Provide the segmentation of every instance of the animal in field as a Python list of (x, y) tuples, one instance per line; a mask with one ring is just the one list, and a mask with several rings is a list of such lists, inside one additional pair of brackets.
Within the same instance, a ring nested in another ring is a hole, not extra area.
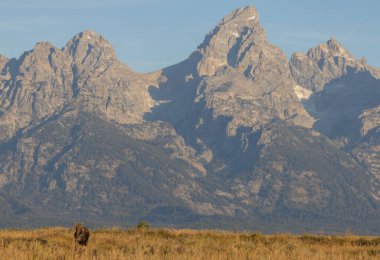
[(88, 228), (81, 224), (76, 224), (75, 227), (75, 231), (74, 235), (75, 243), (77, 243), (83, 246), (85, 246), (87, 245), (90, 234)]

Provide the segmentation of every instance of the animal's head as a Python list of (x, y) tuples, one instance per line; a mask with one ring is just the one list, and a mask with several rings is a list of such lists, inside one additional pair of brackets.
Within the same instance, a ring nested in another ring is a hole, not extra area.
[(82, 226), (84, 225), (80, 223), (76, 223), (75, 226), (75, 231), (77, 231), (82, 230), (84, 226)]

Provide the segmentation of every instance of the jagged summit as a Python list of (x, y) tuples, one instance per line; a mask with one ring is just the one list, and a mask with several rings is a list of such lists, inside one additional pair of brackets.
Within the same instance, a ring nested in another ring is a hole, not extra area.
[[(85, 218), (96, 225), (116, 224), (131, 225), (143, 218), (158, 226), (175, 225), (182, 227), (215, 223), (211, 228), (242, 228), (270, 227), (272, 232), (283, 228), (313, 231), (334, 227), (336, 232), (353, 227), (364, 230), (374, 229), (379, 234), (380, 186), (380, 173), (379, 98), (380, 80), (373, 77), (362, 63), (351, 58), (338, 42), (332, 39), (304, 53), (295, 54), (291, 64), (282, 50), (269, 43), (259, 21), (259, 14), (253, 6), (237, 9), (224, 18), (206, 38), (204, 42), (187, 60), (149, 75), (135, 73), (117, 59), (110, 43), (96, 32), (87, 30), (76, 35), (61, 49), (47, 42), (40, 43), (17, 59), (0, 58), (0, 226), (16, 225), (18, 220), (29, 226), (71, 222)], [(314, 94), (300, 87), (323, 88), (327, 84), (326, 91)], [(362, 134), (365, 140), (356, 151), (349, 148), (362, 140)], [(301, 92), (298, 99), (294, 90)], [(305, 109), (316, 118), (310, 118)], [(350, 146), (340, 149), (347, 142)]]
[(90, 43), (101, 42), (102, 40), (104, 44), (109, 45), (111, 44), (101, 35), (97, 32), (92, 30), (85, 30), (73, 36), (71, 40), (68, 42), (66, 46), (73, 42), (74, 41), (78, 40)]
[(248, 5), (247, 7), (241, 8), (236, 9), (231, 13), (222, 19), (222, 22), (219, 24), (225, 24), (232, 21), (235, 22), (241, 22), (245, 24), (250, 23), (254, 23), (259, 21), (259, 14), (255, 7), (254, 6), (250, 6)]
[(53, 44), (47, 41), (40, 41), (42, 42), (37, 42), (33, 48), (34, 51), (34, 49), (45, 48), (56, 48)]
[(72, 38), (66, 45), (63, 49), (65, 53), (73, 57), (74, 59), (83, 63), (84, 60), (90, 57), (95, 58), (100, 58), (104, 61), (108, 61), (116, 59), (116, 55), (114, 49), (107, 39), (102, 36), (96, 32), (91, 30), (86, 30), (80, 33), (79, 33)]
[(343, 48), (343, 46), (333, 37), (331, 37), (326, 43), (330, 50), (331, 49), (336, 49)]
[(241, 64), (246, 67), (249, 62), (249, 54), (252, 48), (266, 42), (266, 34), (259, 22), (259, 14), (254, 6), (246, 6), (248, 7), (236, 9), (232, 12), (221, 20), (221, 21), (211, 32), (207, 34), (203, 43), (199, 46), (197, 50), (203, 57), (198, 67), (199, 74), (209, 76), (214, 75), (219, 68), (226, 66), (237, 67)]
[(352, 54), (347, 51), (343, 46), (343, 45), (338, 42), (335, 38), (330, 38), (327, 42), (310, 49), (307, 53), (307, 56), (312, 59), (319, 59), (324, 58), (328, 56), (337, 57), (343, 57), (347, 59), (350, 59), (355, 60), (355, 59)]
[[(48, 42), (38, 42), (32, 50), (25, 52), (17, 59), (10, 60), (0, 57), (0, 80), (2, 84), (0, 90), (0, 137), (0, 142), (14, 134), (15, 130), (26, 126), (53, 114), (68, 106), (72, 106), (81, 111), (89, 111), (104, 114), (122, 123), (141, 121), (141, 115), (149, 109), (151, 100), (148, 96), (150, 94), (145, 90), (148, 84), (128, 67), (119, 61), (112, 46), (106, 39), (96, 32), (87, 30), (76, 35), (61, 50)], [(129, 89), (133, 83), (135, 89)], [(134, 101), (141, 98), (138, 103)]]
[(345, 74), (348, 68), (355, 68), (359, 70), (366, 68), (366, 64), (364, 60), (356, 60), (354, 56), (348, 51), (334, 38), (330, 38), (326, 43), (320, 44), (308, 50), (306, 54), (301, 52), (297, 52), (292, 55), (290, 62), (293, 77), (300, 86), (315, 91), (321, 91), (325, 85), (332, 80), (340, 77)]
[[(230, 136), (236, 136), (238, 128), (243, 125), (247, 127), (256, 127), (275, 118), (288, 119), (309, 127), (309, 119), (293, 91), (294, 82), (289, 69), (288, 59), (282, 50), (269, 43), (264, 30), (259, 23), (259, 15), (256, 9), (250, 5), (233, 11), (223, 19), (206, 37), (204, 41), (193, 54), (187, 62), (188, 70), (182, 76), (183, 80), (176, 86), (171, 85), (172, 93), (179, 93), (183, 89), (181, 101), (166, 102), (176, 95), (168, 95), (163, 98), (164, 94), (160, 95), (158, 105), (152, 114), (154, 118), (167, 119), (175, 125), (179, 122), (187, 122), (187, 126), (176, 126), (179, 130), (189, 128), (189, 121), (186, 117), (189, 113), (193, 115), (193, 128), (197, 129), (198, 122), (203, 120), (211, 111), (213, 119), (220, 118), (230, 118), (225, 131)], [(159, 90), (163, 93), (170, 82), (178, 81), (179, 75), (178, 71), (183, 71), (183, 67), (176, 66), (177, 70), (166, 71), (163, 76), (169, 79), (162, 83), (158, 82)], [(211, 129), (206, 129), (204, 125), (202, 135)], [(192, 89), (195, 93), (184, 93)], [(187, 108), (183, 109), (183, 104), (189, 104)], [(206, 134), (203, 139), (207, 140), (210, 137)], [(201, 77), (201, 82), (196, 81)], [(161, 105), (165, 101), (165, 106)]]

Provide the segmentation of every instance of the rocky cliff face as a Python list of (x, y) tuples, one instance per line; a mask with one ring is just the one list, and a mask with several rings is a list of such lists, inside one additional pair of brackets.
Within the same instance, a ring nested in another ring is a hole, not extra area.
[(197, 91), (196, 101), (205, 103), (206, 108), (212, 110), (214, 117), (223, 116), (232, 118), (228, 125), (228, 133), (233, 135), (239, 126), (253, 126), (263, 124), (274, 118), (289, 120), (307, 126), (310, 122), (309, 118), (298, 101), (293, 89), (294, 82), (290, 72), (287, 59), (282, 50), (269, 43), (265, 33), (259, 22), (259, 15), (255, 8), (248, 6), (248, 7), (236, 10), (231, 14), (223, 19), (207, 36), (196, 52), (200, 54), (201, 59), (197, 65), (198, 72), (204, 79)]
[(378, 156), (378, 70), (354, 59), (340, 44), (333, 40), (312, 49), (306, 54), (295, 54), (289, 63), (282, 50), (268, 42), (256, 8), (248, 6), (234, 11), (223, 19), (205, 38), (204, 42), (183, 62), (153, 73), (139, 75), (118, 60), (110, 43), (96, 32), (86, 31), (74, 36), (61, 50), (43, 41), (17, 59), (0, 58), (0, 207), (3, 216), (0, 225), (63, 223), (86, 219), (95, 224), (132, 224), (143, 218), (160, 225), (223, 227), (256, 228), (259, 223), (263, 231), (274, 231), (273, 226), (292, 231), (330, 229), (333, 224), (338, 231), (349, 228), (366, 232), (376, 232), (374, 216), (379, 213)]
[[(312, 120), (299, 101), (294, 90), (295, 83), (291, 75), (287, 59), (282, 51), (268, 42), (264, 31), (259, 22), (259, 14), (253, 6), (236, 10), (221, 21), (206, 37), (204, 41), (192, 55), (185, 61), (161, 71), (156, 86), (152, 86), (150, 90), (152, 97), (158, 102), (146, 116), (147, 120), (160, 120), (169, 122), (185, 140), (187, 144), (195, 148), (200, 157), (207, 163), (220, 157), (224, 157), (237, 152), (234, 147), (240, 147), (242, 139), (259, 130), (261, 126), (274, 119), (285, 120), (292, 124), (311, 126)], [(221, 152), (225, 146), (228, 153)]]
[(293, 76), (301, 88), (311, 90), (313, 94), (303, 100), (310, 114), (317, 120), (314, 125), (314, 128), (330, 137), (345, 139), (344, 142), (353, 142), (367, 134), (370, 129), (376, 127), (376, 113), (379, 102), (379, 76), (380, 70), (371, 66), (367, 65), (364, 59), (357, 60), (335, 40), (331, 39), (326, 44), (322, 44), (309, 50), (307, 54), (299, 53), (295, 53), (290, 60), (290, 65)]
[(63, 49), (59, 49), (46, 42), (39, 43), (30, 51), (25, 53), (18, 59), (13, 59), (5, 63), (2, 73), (1, 112), (1, 140), (11, 137), (16, 131), (70, 107), (76, 107), (80, 110), (98, 112), (120, 123), (137, 123), (142, 121), (142, 115), (152, 106), (152, 101), (147, 92), (148, 82), (116, 59), (114, 51), (109, 42), (95, 32), (86, 31), (77, 35), (67, 43)]
[(301, 88), (314, 92), (303, 101), (311, 115), (316, 119), (313, 128), (329, 137), (346, 150), (352, 154), (356, 160), (372, 173), (375, 178), (371, 184), (372, 196), (379, 201), (379, 165), (380, 151), (378, 142), (379, 134), (380, 77), (380, 70), (370, 66), (363, 59), (357, 60), (335, 40), (331, 39), (327, 42), (309, 50), (307, 54), (295, 53), (290, 60), (290, 64), (293, 76)]
[[(273, 46), (269, 46), (265, 33), (259, 22), (259, 15), (257, 11), (254, 7), (247, 6), (246, 8), (238, 9), (227, 16), (207, 35), (203, 43), (199, 46), (197, 51), (202, 55), (201, 61), (198, 63), (197, 67), (200, 75), (204, 76), (213, 76), (221, 69), (226, 66), (237, 68), (249, 74), (248, 66), (252, 64), (254, 59), (260, 58), (250, 55), (255, 51), (259, 53), (267, 47), (275, 49)], [(271, 55), (276, 55), (277, 53), (267, 52)], [(276, 49), (276, 51), (282, 54), (281, 50)]]
[(320, 91), (333, 80), (339, 78), (348, 73), (349, 68), (364, 69), (366, 66), (365, 60), (356, 60), (342, 45), (332, 38), (325, 43), (312, 48), (306, 53), (294, 53), (291, 58), (290, 62), (292, 74), (297, 83), (304, 88), (314, 91)]

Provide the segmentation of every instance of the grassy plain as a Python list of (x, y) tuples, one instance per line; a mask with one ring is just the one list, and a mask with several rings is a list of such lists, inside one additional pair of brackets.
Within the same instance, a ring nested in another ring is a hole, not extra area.
[(15, 259), (19, 260), (26, 259), (309, 259), (380, 259), (380, 237), (364, 237), (348, 235), (344, 236), (298, 235), (281, 234), (277, 235), (264, 235), (253, 233), (246, 233), (214, 231), (181, 230), (140, 228), (125, 230), (116, 228), (92, 230), (89, 242), (87, 247), (75, 245), (73, 239), (73, 230), (58, 227), (32, 230), (0, 230), (0, 259)]

